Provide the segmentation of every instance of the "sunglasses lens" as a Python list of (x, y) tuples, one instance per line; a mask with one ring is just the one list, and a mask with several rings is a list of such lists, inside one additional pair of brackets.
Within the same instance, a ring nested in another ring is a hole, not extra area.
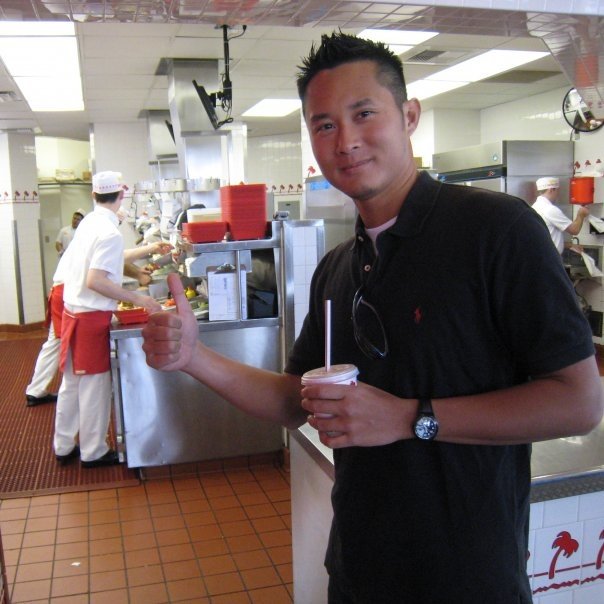
[(385, 357), (388, 352), (388, 344), (384, 327), (378, 313), (374, 306), (364, 300), (361, 290), (358, 290), (354, 297), (352, 317), (355, 341), (363, 353), (370, 358), (375, 359), (380, 359)]

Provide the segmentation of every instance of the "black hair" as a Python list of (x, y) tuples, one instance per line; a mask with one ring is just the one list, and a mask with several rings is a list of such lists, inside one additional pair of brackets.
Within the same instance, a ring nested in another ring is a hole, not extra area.
[(313, 42), (309, 55), (302, 59), (302, 65), (298, 66), (297, 86), (300, 99), (304, 105), (307, 88), (313, 78), (321, 71), (334, 68), (345, 63), (364, 61), (370, 61), (375, 63), (377, 71), (377, 79), (382, 85), (390, 90), (397, 104), (402, 107), (403, 102), (407, 100), (406, 88), (402, 60), (383, 43), (372, 41), (338, 31), (334, 31), (331, 35), (325, 34), (321, 35), (321, 43), (317, 48)]
[(111, 203), (117, 200), (118, 196), (122, 191), (120, 188), (120, 191), (109, 193), (105, 193), (103, 194), (94, 192), (94, 197), (96, 202), (101, 203)]

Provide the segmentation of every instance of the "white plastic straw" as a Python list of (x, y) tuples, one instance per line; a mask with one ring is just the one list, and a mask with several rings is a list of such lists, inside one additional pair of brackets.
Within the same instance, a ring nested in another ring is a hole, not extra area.
[(327, 299), (324, 304), (325, 320), (325, 369), (328, 373), (330, 369), (331, 351), (331, 300)]

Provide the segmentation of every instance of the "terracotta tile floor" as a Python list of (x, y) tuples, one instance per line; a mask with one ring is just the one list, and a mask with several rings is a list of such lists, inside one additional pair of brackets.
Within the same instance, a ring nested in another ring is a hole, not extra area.
[(0, 525), (11, 603), (128, 604), (150, 604), (172, 602), (220, 604), (277, 604), (293, 602), (290, 495), (289, 476), (280, 469), (268, 465), (244, 469), (227, 470), (190, 477), (147, 480), (139, 486), (0, 501)]

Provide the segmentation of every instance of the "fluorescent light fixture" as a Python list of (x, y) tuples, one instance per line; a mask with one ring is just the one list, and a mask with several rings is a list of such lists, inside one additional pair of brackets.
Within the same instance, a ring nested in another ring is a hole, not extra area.
[(302, 103), (297, 99), (272, 99), (268, 98), (260, 101), (242, 114), (245, 117), (283, 117), (292, 113), (295, 111), (300, 109)]
[(24, 22), (1, 22), (0, 27), (0, 58), (20, 89), (32, 111), (80, 111), (84, 109), (77, 42), (74, 23)]
[(0, 37), (0, 56), (6, 68), (13, 77), (45, 75), (59, 77), (75, 73), (79, 76), (79, 63), (77, 51), (77, 42), (75, 37), (55, 37), (47, 38), (19, 37), (15, 38), (5, 37)]
[(67, 21), (61, 22), (25, 21), (0, 21), (0, 36), (18, 37), (19, 36), (75, 36), (75, 24)]
[(445, 69), (426, 78), (429, 80), (441, 80), (471, 82), (475, 82), (509, 70), (528, 63), (548, 55), (548, 52), (523, 51), (507, 50), (491, 50), (482, 54), (453, 66)]
[(32, 111), (81, 111), (85, 108), (82, 100), (81, 83), (79, 78), (69, 80), (62, 78), (58, 83), (56, 78), (33, 77), (16, 77), (15, 80), (21, 92), (26, 99)]
[(418, 80), (407, 85), (407, 98), (416, 98), (420, 100), (426, 99), (467, 85), (470, 82), (460, 82), (442, 81), (423, 79), (425, 80)]
[(399, 55), (432, 38), (438, 34), (438, 32), (424, 31), (383, 30), (381, 29), (365, 29), (358, 34), (359, 37), (376, 42), (381, 42), (387, 45), (394, 53)]
[(466, 85), (475, 82), (485, 79), (541, 58), (550, 54), (545, 52), (504, 50), (492, 50), (435, 73), (422, 80), (418, 80), (407, 85), (408, 97), (423, 100)]

